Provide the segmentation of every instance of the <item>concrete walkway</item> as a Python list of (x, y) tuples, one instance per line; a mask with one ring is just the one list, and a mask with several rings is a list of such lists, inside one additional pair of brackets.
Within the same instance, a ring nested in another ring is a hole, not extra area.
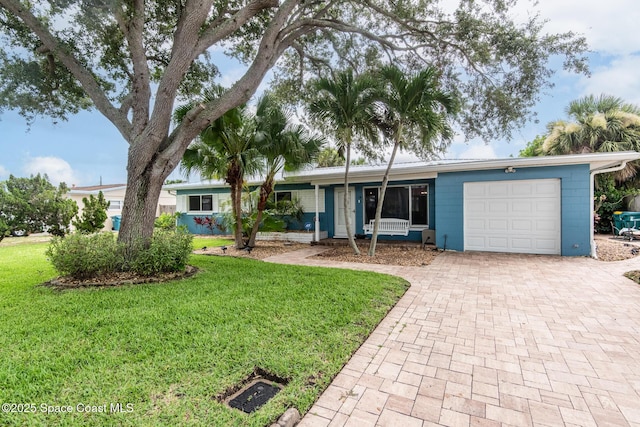
[(298, 426), (511, 426), (640, 426), (640, 286), (621, 276), (623, 272), (640, 268), (640, 259), (609, 263), (588, 259), (478, 253), (443, 253), (430, 266), (414, 268), (365, 264), (344, 264), (308, 257), (325, 249), (311, 248), (270, 258), (271, 262), (338, 267), (384, 272), (400, 276), (410, 281), (412, 286), (345, 366)]

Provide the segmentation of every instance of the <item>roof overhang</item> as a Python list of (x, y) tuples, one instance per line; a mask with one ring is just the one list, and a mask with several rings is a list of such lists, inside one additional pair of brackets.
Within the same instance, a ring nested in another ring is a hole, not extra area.
[[(633, 151), (623, 152), (578, 154), (572, 155), (513, 158), (482, 160), (444, 160), (429, 162), (398, 163), (393, 165), (390, 171), (390, 180), (394, 181), (437, 178), (438, 174), (445, 173), (512, 168), (528, 168), (588, 164), (591, 172), (616, 166), (625, 161), (632, 161), (640, 159), (640, 153)], [(344, 167), (332, 167), (310, 169), (288, 174), (284, 179), (284, 183), (309, 183), (313, 185), (325, 185), (338, 184), (344, 182)], [(354, 183), (374, 182), (381, 181), (388, 165), (376, 165), (374, 166), (351, 166), (349, 173), (349, 182)], [(164, 190), (181, 190), (222, 187), (227, 187), (226, 183), (221, 180), (209, 180), (199, 182), (175, 184), (164, 186)], [(250, 185), (261, 183), (251, 180)]]
[(79, 187), (81, 188), (71, 188), (68, 192), (68, 194), (73, 195), (98, 195), (100, 191), (104, 194), (116, 191), (126, 190), (127, 186), (125, 185), (120, 185), (116, 186), (106, 186), (103, 188), (88, 188), (90, 189)]
[[(624, 152), (579, 154), (573, 155), (509, 158), (485, 160), (465, 160), (405, 163), (393, 165), (390, 174), (390, 179), (395, 181), (402, 180), (436, 178), (439, 173), (445, 173), (512, 168), (525, 168), (588, 164), (591, 171), (603, 169), (618, 165), (622, 162), (640, 159), (640, 153), (633, 151)], [(344, 168), (318, 168), (286, 177), (286, 182), (311, 182), (312, 184), (325, 185), (342, 182), (344, 178)], [(386, 164), (381, 166), (351, 167), (349, 175), (349, 181), (355, 183), (381, 181), (386, 169)]]

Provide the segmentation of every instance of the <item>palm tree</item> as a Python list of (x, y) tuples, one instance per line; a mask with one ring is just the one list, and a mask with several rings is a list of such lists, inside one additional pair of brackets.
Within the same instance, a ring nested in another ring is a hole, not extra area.
[[(242, 189), (245, 175), (257, 172), (259, 166), (257, 162), (258, 152), (253, 145), (247, 125), (248, 119), (244, 105), (230, 110), (218, 119), (210, 124), (189, 147), (186, 151), (181, 162), (182, 169), (188, 174), (197, 170), (203, 178), (222, 178), (231, 186), (231, 193), (232, 209), (235, 220), (234, 229), (234, 236), (236, 248), (240, 249), (244, 247), (242, 224)], [(190, 109), (184, 108), (178, 110), (176, 114), (178, 118)]]
[(274, 189), (276, 175), (282, 170), (291, 171), (297, 170), (313, 161), (324, 141), (320, 139), (309, 136), (301, 125), (293, 126), (289, 124), (290, 119), (286, 112), (277, 104), (271, 96), (265, 95), (258, 101), (255, 122), (254, 145), (262, 158), (264, 175), (264, 180), (260, 187), (259, 196), (257, 204), (257, 215), (247, 245), (251, 247), (255, 246), (255, 240), (268, 200)]
[[(572, 121), (556, 121), (548, 124), (548, 134), (542, 146), (543, 153), (552, 155), (565, 154), (575, 154), (595, 152), (609, 152), (631, 150), (640, 151), (640, 109), (636, 106), (625, 102), (620, 98), (608, 95), (601, 95), (597, 97), (590, 95), (571, 102), (566, 111)], [(635, 176), (638, 169), (638, 162), (628, 163), (626, 168), (618, 172), (615, 177), (618, 182), (623, 182)]]
[(354, 138), (359, 136), (373, 144), (377, 141), (377, 131), (373, 119), (373, 106), (376, 99), (375, 81), (365, 75), (355, 76), (352, 69), (338, 73), (334, 78), (321, 78), (312, 82), (312, 87), (315, 91), (315, 99), (309, 104), (309, 111), (313, 117), (328, 124), (337, 141), (339, 152), (345, 153), (344, 194), (344, 206), (346, 230), (349, 242), (355, 254), (359, 256), (360, 252), (354, 239), (350, 215), (349, 186), (349, 171), (351, 150), (354, 142), (364, 145), (365, 141), (358, 141)]
[(374, 256), (377, 242), (378, 228), (389, 178), (389, 174), (399, 148), (419, 153), (424, 157), (444, 152), (450, 143), (453, 133), (448, 120), (449, 116), (455, 113), (457, 105), (453, 96), (440, 90), (437, 69), (429, 67), (415, 74), (407, 75), (396, 66), (391, 65), (382, 68), (376, 75), (381, 85), (380, 101), (377, 106), (378, 123), (386, 138), (392, 142), (393, 146), (390, 159), (385, 172), (376, 208), (375, 220), (368, 255)]
[(328, 147), (320, 151), (318, 155), (317, 162), (317, 167), (321, 168), (326, 167), (344, 166), (345, 160), (336, 148)]

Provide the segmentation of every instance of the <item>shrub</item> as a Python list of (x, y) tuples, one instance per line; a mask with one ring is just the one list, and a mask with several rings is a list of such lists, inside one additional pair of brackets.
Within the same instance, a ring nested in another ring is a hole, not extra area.
[(73, 233), (64, 238), (58, 237), (53, 238), (46, 252), (47, 256), (59, 274), (82, 280), (123, 270), (124, 261), (122, 247), (116, 241), (113, 233), (103, 233), (91, 234)]
[(176, 230), (176, 223), (181, 213), (170, 214), (165, 212), (160, 215), (154, 222), (154, 227), (165, 230)]
[(193, 236), (181, 230), (175, 232), (162, 230), (157, 230), (154, 234), (150, 244), (146, 248), (141, 244), (138, 245), (128, 266), (128, 269), (142, 275), (152, 275), (160, 273), (183, 271), (187, 265), (188, 259), (192, 251), (192, 242)]
[(77, 230), (86, 233), (93, 233), (101, 231), (104, 227), (105, 222), (107, 218), (107, 209), (109, 208), (110, 202), (106, 201), (102, 192), (100, 191), (97, 197), (90, 195), (89, 199), (85, 198), (82, 199), (84, 206), (82, 214), (78, 221), (74, 221), (73, 224)]
[(0, 241), (7, 235), (18, 232), (25, 234), (39, 232), (47, 229), (54, 235), (62, 236), (67, 233), (71, 219), (77, 214), (78, 207), (74, 201), (65, 197), (68, 189), (64, 183), (60, 183), (57, 188), (50, 183), (47, 176), (38, 175), (27, 178), (17, 178), (11, 175), (8, 180), (0, 182)]
[(118, 243), (111, 232), (94, 234), (74, 233), (69, 235), (65, 238), (54, 237), (45, 253), (59, 274), (81, 280), (89, 279), (108, 274), (124, 271), (130, 271), (140, 275), (148, 276), (161, 273), (183, 271), (187, 264), (189, 256), (192, 250), (192, 235), (182, 231), (171, 231), (157, 230), (147, 248), (141, 244), (137, 245), (130, 260), (126, 261), (125, 256), (124, 245)]

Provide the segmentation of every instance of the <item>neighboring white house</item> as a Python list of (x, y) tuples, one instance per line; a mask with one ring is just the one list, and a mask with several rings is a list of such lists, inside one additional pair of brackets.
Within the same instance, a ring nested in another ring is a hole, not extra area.
[[(81, 187), (74, 185), (66, 195), (76, 202), (79, 208), (78, 216), (81, 216), (84, 205), (82, 199), (91, 195), (97, 196), (101, 190), (105, 198), (110, 204), (107, 214), (108, 218), (105, 224), (104, 230), (112, 230), (113, 226), (113, 222), (112, 217), (121, 215), (125, 197), (126, 189), (126, 184), (112, 184), (108, 185), (85, 186)], [(156, 212), (157, 217), (163, 212), (174, 213), (176, 208), (176, 197), (165, 190), (162, 190), (160, 195)]]

